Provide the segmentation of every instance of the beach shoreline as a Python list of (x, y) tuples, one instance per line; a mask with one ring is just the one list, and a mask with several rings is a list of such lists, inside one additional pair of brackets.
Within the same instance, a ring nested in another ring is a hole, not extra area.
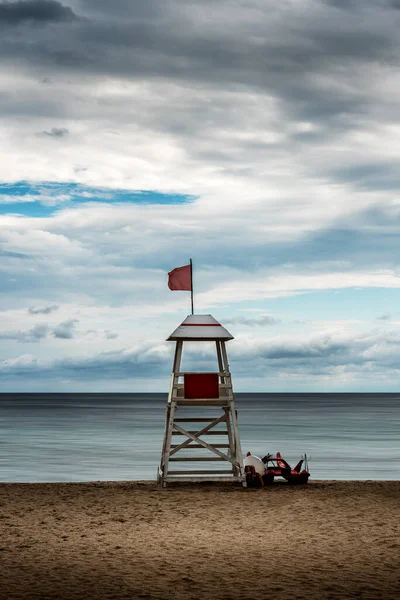
[(290, 486), (278, 482), (262, 489), (247, 489), (229, 484), (173, 485), (160, 489), (154, 481), (134, 481), (71, 483), (0, 483), (0, 599), (19, 599), (150, 598), (162, 600), (201, 599), (326, 598), (375, 598), (390, 599), (400, 597), (399, 563), (400, 553), (400, 482), (395, 480), (375, 481), (311, 480), (307, 486)]

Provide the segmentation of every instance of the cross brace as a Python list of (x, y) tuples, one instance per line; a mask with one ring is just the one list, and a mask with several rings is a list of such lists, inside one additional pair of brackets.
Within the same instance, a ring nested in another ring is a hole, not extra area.
[[(244, 482), (244, 473), (233, 398), (228, 398), (226, 406), (222, 408), (223, 414), (217, 417), (176, 417), (176, 412), (182, 405), (179, 399), (171, 398), (167, 408), (166, 429), (164, 439), (163, 456), (158, 479), (164, 486), (170, 481), (203, 481), (205, 476), (210, 481), (217, 480), (217, 475), (227, 475), (227, 481)], [(200, 471), (195, 467), (196, 461), (204, 463), (218, 461), (225, 462), (230, 465), (230, 469), (222, 470), (206, 468)], [(170, 461), (175, 464), (180, 461), (194, 464), (194, 469), (186, 470), (169, 470), (168, 466)], [(192, 451), (197, 449), (205, 449), (210, 456), (197, 456), (195, 452), (189, 456), (180, 455), (181, 450), (188, 450)], [(184, 436), (185, 440), (177, 444), (172, 444), (172, 437), (177, 435)], [(216, 436), (216, 443), (206, 442), (202, 436)], [(227, 437), (228, 443), (220, 443), (220, 436)], [(185, 478), (186, 475), (203, 476), (201, 477)], [(187, 413), (191, 410), (186, 407), (182, 409)], [(197, 429), (192, 428), (195, 424), (200, 424)]]
[[(173, 425), (174, 429), (181, 433), (183, 435), (185, 435), (190, 439), (182, 444), (182, 448), (188, 446), (191, 440), (198, 443), (205, 448), (216, 454), (224, 460), (231, 462), (234, 466), (239, 467), (239, 463), (236, 459), (231, 457), (217, 449), (216, 448), (200, 439), (199, 435), (203, 434), (208, 432), (199, 432), (195, 434), (185, 430), (175, 423)], [(209, 425), (209, 428), (219, 423), (222, 419), (220, 418), (215, 421)], [(171, 450), (170, 456), (178, 451), (179, 447)]]

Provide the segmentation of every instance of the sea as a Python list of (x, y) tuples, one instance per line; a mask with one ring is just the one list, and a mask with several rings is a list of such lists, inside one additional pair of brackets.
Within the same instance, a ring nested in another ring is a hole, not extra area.
[[(160, 458), (165, 422), (166, 394), (55, 394), (0, 394), (0, 482), (72, 482), (138, 480), (155, 480)], [(306, 453), (312, 480), (400, 480), (400, 394), (304, 394), (236, 393), (236, 402), (242, 451), (244, 455), (249, 451), (261, 457), (268, 453), (275, 454), (278, 450), (292, 466)]]

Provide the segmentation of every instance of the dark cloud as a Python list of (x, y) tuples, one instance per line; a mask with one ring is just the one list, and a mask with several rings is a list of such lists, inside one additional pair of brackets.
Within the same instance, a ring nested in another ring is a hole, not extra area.
[(56, 138), (61, 138), (65, 137), (69, 134), (69, 130), (65, 128), (52, 128), (50, 132), (46, 131), (44, 131), (39, 134), (38, 135)]
[(327, 175), (333, 179), (352, 184), (353, 188), (361, 190), (396, 190), (400, 189), (400, 176), (397, 163), (365, 162), (366, 161), (327, 171)]
[(46, 23), (53, 22), (59, 22), (72, 21), (78, 19), (70, 7), (64, 5), (54, 0), (19, 0), (11, 2), (7, 1), (0, 4), (0, 24), (3, 23), (11, 25), (16, 25), (22, 22)]
[(238, 376), (248, 373), (250, 363), (252, 372), (255, 377), (264, 377), (271, 374), (300, 374), (304, 376), (329, 376), (334, 377), (335, 373), (347, 372), (357, 378), (364, 373), (368, 376), (390, 376), (392, 369), (400, 369), (400, 361), (397, 355), (400, 348), (400, 338), (397, 332), (386, 331), (381, 333), (357, 334), (347, 337), (331, 335), (323, 335), (301, 341), (286, 339), (262, 342), (246, 347), (235, 346), (230, 359), (233, 372), (237, 372)]
[(291, 342), (285, 341), (278, 343), (265, 344), (261, 347), (254, 349), (258, 359), (272, 360), (297, 361), (316, 359), (325, 359), (335, 357), (342, 357), (349, 348), (349, 342), (338, 341), (330, 337), (326, 338), (322, 337), (314, 340), (302, 342)]
[(59, 305), (48, 305), (48, 306), (36, 308), (37, 307), (30, 307), (28, 310), (29, 313), (34, 315), (41, 314), (49, 314), (59, 309)]
[(323, 0), (327, 5), (336, 8), (348, 10), (353, 10), (357, 3), (359, 4), (359, 0)]
[(162, 361), (158, 359), (140, 360), (137, 355), (124, 356), (122, 352), (108, 353), (107, 352), (89, 359), (66, 359), (57, 361), (49, 365), (42, 364), (36, 360), (26, 361), (19, 361), (0, 364), (0, 377), (15, 376), (21, 378), (26, 376), (40, 379), (65, 377), (78, 381), (86, 381), (104, 379), (117, 380), (135, 378), (145, 378), (154, 377), (154, 369), (158, 369), (156, 375), (167, 378), (170, 370), (170, 361)]
[(75, 331), (75, 326), (79, 321), (75, 319), (73, 319), (62, 322), (54, 328), (53, 333), (54, 337), (61, 339), (73, 339)]
[[(384, 235), (379, 231), (368, 230), (368, 226), (381, 222), (382, 225), (388, 222), (390, 218), (384, 216), (383, 210), (376, 213), (365, 211), (357, 215), (354, 225), (349, 217), (346, 225), (337, 222), (337, 227), (328, 228), (312, 233), (300, 240), (295, 241), (286, 245), (278, 245), (270, 248), (271, 256), (263, 258), (271, 266), (279, 266), (287, 261), (297, 265), (301, 270), (308, 264), (318, 261), (345, 261), (337, 267), (343, 274), (349, 273), (354, 269), (366, 269), (383, 265), (387, 268), (397, 268), (399, 259), (397, 251), (394, 250), (398, 236), (397, 232), (385, 231)], [(263, 261), (260, 250), (255, 249), (256, 256)], [(365, 225), (366, 229), (362, 230), (360, 225)]]
[(38, 324), (31, 329), (29, 333), (30, 338), (34, 339), (35, 340), (39, 340), (43, 339), (47, 337), (48, 331), (48, 327), (46, 324), (40, 325), (42, 324)]
[(134, 377), (144, 378), (153, 375), (156, 368), (158, 375), (166, 375), (170, 369), (170, 361), (166, 360), (164, 356), (157, 354), (147, 355), (142, 351), (133, 352), (121, 351), (105, 352), (95, 357), (81, 360), (77, 359), (64, 360), (57, 363), (56, 368), (60, 369), (80, 379), (89, 379), (95, 376), (102, 378), (107, 377), (118, 379), (122, 379)]
[(48, 325), (44, 324), (40, 324), (35, 326), (27, 331), (6, 331), (0, 334), (0, 340), (14, 340), (18, 342), (29, 343), (38, 342), (47, 337), (49, 330)]
[[(185, 4), (185, 11), (177, 0), (167, 2), (129, 3), (120, 0), (112, 3), (81, 2), (82, 10), (91, 15), (91, 20), (77, 23), (76, 27), (63, 31), (32, 30), (22, 39), (5, 39), (0, 44), (0, 52), (5, 60), (23, 61), (50, 69), (109, 75), (119, 75), (135, 78), (161, 78), (195, 84), (199, 82), (234, 90), (238, 85), (264, 91), (289, 103), (286, 109), (313, 120), (324, 120), (358, 112), (369, 103), (364, 91), (337, 85), (337, 81), (349, 75), (362, 64), (397, 62), (399, 58), (397, 27), (385, 17), (384, 7), (368, 2), (363, 3), (363, 20), (356, 7), (334, 13), (323, 3), (282, 5), (272, 12), (269, 2), (252, 2), (247, 5), (231, 1)], [(322, 86), (319, 77), (325, 82)]]
[(379, 320), (383, 320), (384, 321), (389, 320), (391, 319), (391, 315), (389, 314), (383, 314), (376, 318)]
[(370, 0), (322, 0), (326, 5), (331, 7), (348, 11), (352, 11), (359, 10), (363, 8), (378, 8), (387, 9), (400, 7), (400, 0), (373, 0), (373, 2)]

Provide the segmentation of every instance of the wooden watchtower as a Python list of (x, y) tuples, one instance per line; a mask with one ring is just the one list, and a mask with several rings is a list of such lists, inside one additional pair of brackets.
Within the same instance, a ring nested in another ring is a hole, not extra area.
[[(192, 482), (207, 481), (221, 481), (240, 482), (246, 486), (232, 383), (225, 343), (234, 337), (210, 315), (190, 315), (184, 321), (171, 335), (167, 340), (176, 342), (176, 346), (166, 413), (166, 421), (161, 460), (158, 472), (158, 482), (165, 487), (169, 482), (178, 481)], [(201, 372), (181, 372), (181, 362), (184, 342), (213, 342), (216, 355), (216, 364), (218, 371), (205, 373)], [(186, 463), (186, 469), (179, 469), (179, 462)], [(204, 440), (204, 436), (209, 436), (214, 442)], [(224, 464), (214, 465), (216, 461)]]

